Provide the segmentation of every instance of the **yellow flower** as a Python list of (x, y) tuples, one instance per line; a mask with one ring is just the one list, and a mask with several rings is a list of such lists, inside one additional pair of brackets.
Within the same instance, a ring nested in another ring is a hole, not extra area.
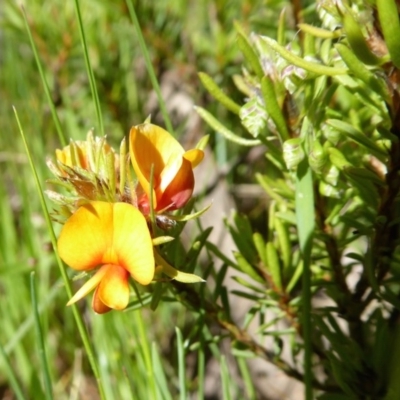
[(167, 131), (153, 124), (146, 123), (133, 127), (130, 132), (130, 155), (135, 172), (144, 194), (138, 196), (138, 205), (144, 214), (148, 214), (150, 207), (149, 205), (151, 172), (153, 167), (153, 189), (152, 193), (153, 205), (153, 209), (156, 211), (179, 209), (185, 205), (192, 195), (194, 187), (194, 180), (193, 169), (202, 161), (204, 154), (202, 150), (196, 149), (185, 151), (182, 147)]
[(129, 302), (129, 276), (142, 285), (148, 285), (154, 277), (155, 265), (152, 241), (146, 221), (140, 211), (130, 204), (120, 202), (116, 203), (110, 203), (98, 201), (93, 201), (80, 207), (67, 221), (61, 231), (58, 241), (58, 249), (61, 259), (72, 268), (78, 271), (90, 271), (100, 266), (96, 273), (87, 281), (69, 301), (68, 305), (72, 304), (87, 295), (91, 290), (95, 289), (92, 305), (94, 311), (101, 314), (113, 309), (120, 310), (126, 308)]

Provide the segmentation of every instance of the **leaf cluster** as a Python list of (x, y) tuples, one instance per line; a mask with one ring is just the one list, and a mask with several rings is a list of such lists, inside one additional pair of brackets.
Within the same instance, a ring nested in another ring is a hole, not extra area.
[[(260, 319), (258, 334), (282, 337), (282, 332), (275, 323), (280, 319), (287, 327), (284, 333), (292, 337), (284, 343), (296, 365), (305, 361), (305, 384), (320, 390), (320, 399), (339, 394), (345, 398), (395, 398), (394, 372), (396, 368), (397, 331), (400, 293), (398, 282), (399, 210), (397, 205), (400, 187), (399, 174), (399, 122), (397, 45), (392, 42), (400, 33), (396, 1), (377, 1), (373, 3), (359, 1), (319, 2), (314, 9), (319, 17), (319, 25), (305, 23), (304, 14), (297, 15), (298, 33), (287, 27), (288, 11), (282, 10), (275, 38), (264, 36), (262, 31), (249, 35), (237, 24), (237, 45), (245, 57), (242, 75), (233, 78), (244, 97), (244, 104), (233, 101), (206, 73), (199, 74), (203, 85), (248, 132), (245, 136), (228, 128), (224, 121), (199, 108), (198, 113), (214, 130), (239, 146), (265, 146), (265, 170), (255, 172), (254, 177), (269, 197), (267, 229), (258, 233), (246, 217), (237, 213), (227, 227), (238, 249), (232, 266), (247, 277), (235, 277), (244, 289), (235, 292), (239, 297), (253, 299), (254, 306), (247, 316), (245, 325), (254, 318)], [(274, 310), (276, 320), (265, 321), (265, 309)]]

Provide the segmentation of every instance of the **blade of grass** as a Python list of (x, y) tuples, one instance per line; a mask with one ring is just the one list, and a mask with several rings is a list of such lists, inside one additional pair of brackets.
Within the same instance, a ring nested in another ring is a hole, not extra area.
[(2, 357), (5, 371), (6, 371), (8, 380), (10, 384), (13, 391), (13, 394), (16, 396), (17, 400), (27, 400), (24, 395), (22, 389), (14, 372), (10, 362), (4, 349), (2, 345), (0, 343), (0, 353)]
[(95, 106), (98, 123), (99, 128), (101, 136), (105, 135), (100, 103), (99, 99), (95, 80), (93, 70), (91, 65), (87, 47), (86, 39), (79, 5), (79, 0), (75, 0), (75, 8), (78, 20), (79, 29), (80, 35), (84, 56), (87, 73), (89, 80), (91, 90), (93, 99)]
[(199, 345), (198, 352), (198, 360), (197, 389), (197, 393), (198, 399), (204, 399), (205, 374), (205, 351), (206, 347), (205, 343), (204, 338), (205, 337), (201, 336), (200, 347)]
[(223, 395), (222, 396), (224, 400), (230, 400), (232, 399), (231, 390), (232, 385), (230, 381), (229, 374), (230, 376), (225, 356), (223, 355), (222, 354), (220, 361), (221, 365), (220, 366), (221, 370), (222, 390)]
[(154, 374), (154, 378), (158, 387), (159, 391), (162, 395), (162, 398), (166, 400), (172, 400), (169, 390), (165, 374), (163, 370), (162, 363), (156, 344), (153, 341), (151, 350), (152, 356), (152, 362)]
[(37, 334), (38, 342), (39, 355), (40, 355), (43, 372), (44, 383), (45, 389), (46, 399), (53, 399), (52, 383), (51, 380), (48, 362), (47, 359), (43, 333), (40, 320), (39, 313), (37, 297), (35, 279), (35, 272), (31, 272), (30, 277), (30, 281), (31, 299), (33, 308), (33, 312)]
[(311, 322), (311, 256), (312, 240), (315, 224), (313, 189), (312, 173), (310, 168), (306, 159), (299, 164), (296, 177), (296, 213), (297, 227), (301, 251), (303, 260), (302, 295), (302, 318), (304, 349), (304, 373), (305, 395), (306, 400), (312, 400), (313, 396), (312, 389), (312, 382), (313, 378), (312, 373)]
[(257, 398), (254, 386), (252, 377), (248, 367), (246, 359), (242, 357), (236, 357), (237, 361), (241, 376), (242, 376), (248, 400), (254, 400)]
[(176, 334), (177, 340), (178, 364), (179, 389), (180, 396), (180, 400), (186, 400), (187, 396), (186, 392), (185, 371), (185, 363), (184, 348), (182, 334), (179, 328), (175, 327)]
[(141, 310), (138, 310), (133, 313), (135, 320), (135, 328), (137, 331), (138, 340), (140, 344), (140, 347), (146, 370), (147, 380), (149, 386), (149, 398), (157, 399), (157, 389), (156, 384), (154, 378), (154, 373), (151, 354), (151, 350), (149, 346), (149, 340), (148, 342), (147, 332), (144, 326), (143, 316), (142, 318)]
[(34, 41), (32, 35), (28, 22), (24, 6), (21, 6), (21, 9), (25, 25), (31, 46), (37, 66), (43, 85), (45, 93), (49, 106), (59, 139), (62, 146), (66, 146), (66, 140), (61, 127), (60, 121), (53, 102), (47, 82), (45, 78), (44, 74)]
[(135, 9), (131, 0), (126, 0), (126, 3), (137, 34), (140, 47), (142, 51), (144, 57), (147, 70), (154, 89), (156, 93), (159, 103), (160, 108), (167, 130), (174, 136), (176, 136), (168, 113), (167, 111), (165, 102), (162, 96), (161, 90), (155, 73), (145, 41), (142, 32), (139, 21), (136, 14)]
[[(4, 347), (4, 351), (9, 354), (14, 350), (17, 345), (25, 336), (30, 330), (34, 322), (34, 317), (31, 315), (29, 315), (24, 322), (19, 325), (17, 330), (13, 334), (13, 335), (9, 341)], [(47, 294), (47, 296), (43, 303), (38, 306), (39, 316), (48, 307), (58, 294), (61, 282), (61, 279), (58, 279)]]
[[(41, 185), (30, 151), (29, 147), (18, 116), (17, 110), (13, 107), (14, 112), (17, 123), (22, 139), (32, 173), (38, 192), (40, 201), (53, 248), (55, 253), (56, 261), (59, 267), (67, 293), (68, 297), (72, 297), (72, 292), (70, 282), (65, 267), (58, 254), (57, 249), (57, 240), (53, 228), (52, 223), (46, 203)], [(72, 305), (72, 311), (83, 343), (93, 372), (96, 379), (101, 399), (105, 400), (105, 397), (99, 370), (85, 325), (76, 305)]]

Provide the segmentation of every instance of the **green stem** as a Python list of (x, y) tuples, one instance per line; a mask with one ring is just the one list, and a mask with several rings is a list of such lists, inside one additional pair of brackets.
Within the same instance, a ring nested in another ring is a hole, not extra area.
[(174, 131), (166, 106), (165, 102), (162, 96), (161, 90), (155, 73), (145, 41), (142, 32), (139, 21), (136, 14), (135, 9), (133, 5), (131, 0), (125, 0), (132, 20), (138, 36), (138, 40), (144, 57), (148, 73), (154, 89), (156, 93), (167, 130), (175, 137)]
[(156, 399), (158, 398), (154, 376), (153, 366), (152, 361), (151, 350), (148, 344), (148, 336), (144, 326), (143, 317), (140, 310), (138, 310), (134, 313), (135, 317), (135, 324), (138, 331), (138, 336), (143, 357), (146, 368), (147, 377), (148, 379), (148, 383), (150, 386), (151, 396), (148, 398)]
[(22, 389), (15, 374), (12, 366), (9, 359), (8, 358), (5, 350), (3, 346), (0, 344), (0, 354), (2, 357), (4, 368), (8, 376), (8, 380), (13, 391), (13, 393), (17, 399), (18, 400), (26, 400), (26, 398), (23, 393)]
[(94, 76), (93, 70), (91, 66), (90, 60), (87, 48), (86, 40), (80, 9), (79, 4), (79, 0), (75, 0), (75, 7), (78, 20), (81, 42), (83, 48), (85, 63), (91, 89), (93, 100), (95, 104), (96, 111), (99, 128), (101, 134), (103, 137), (105, 133), (100, 103)]
[(43, 331), (41, 326), (38, 306), (36, 289), (35, 280), (35, 272), (31, 272), (30, 277), (31, 299), (33, 307), (33, 311), (38, 339), (38, 344), (41, 361), (44, 375), (44, 383), (45, 387), (46, 399), (53, 399), (52, 383), (51, 380), (48, 362), (47, 363), (46, 350), (44, 340)]
[(58, 115), (55, 108), (50, 92), (41, 64), (37, 51), (27, 19), (24, 7), (21, 7), (25, 25), (28, 35), (35, 60), (41, 79), (45, 93), (49, 106), (61, 145), (64, 146), (66, 145), (66, 140), (63, 133)]

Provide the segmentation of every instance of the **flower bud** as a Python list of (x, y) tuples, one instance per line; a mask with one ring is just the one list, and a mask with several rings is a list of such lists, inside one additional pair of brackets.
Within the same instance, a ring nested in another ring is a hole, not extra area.
[(298, 165), (304, 158), (305, 155), (302, 146), (302, 138), (293, 138), (286, 140), (283, 144), (283, 157), (285, 162), (288, 169), (291, 170), (295, 169)]

